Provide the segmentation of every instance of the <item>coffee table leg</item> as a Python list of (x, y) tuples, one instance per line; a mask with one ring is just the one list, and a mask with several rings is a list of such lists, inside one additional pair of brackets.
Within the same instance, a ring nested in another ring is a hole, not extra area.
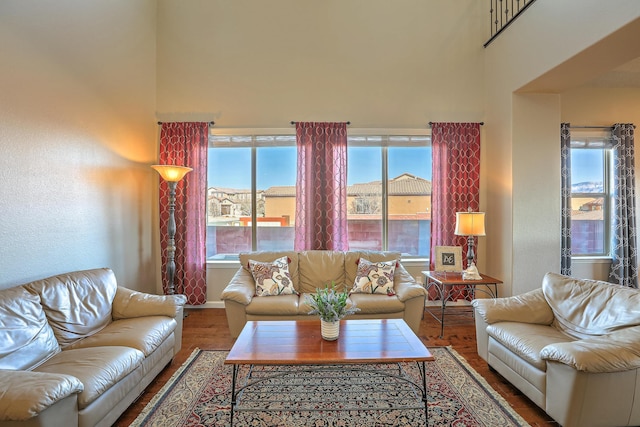
[(425, 411), (425, 426), (428, 427), (429, 424), (428, 419), (428, 404), (427, 391), (426, 372), (426, 368), (425, 363), (423, 360), (418, 366), (419, 369), (421, 373), (422, 379), (422, 389), (423, 397), (422, 399), (424, 403)]
[(233, 422), (234, 408), (236, 404), (236, 395), (235, 390), (236, 386), (237, 370), (238, 365), (234, 363), (233, 367), (232, 380), (231, 398), (230, 419), (230, 427), (233, 426)]

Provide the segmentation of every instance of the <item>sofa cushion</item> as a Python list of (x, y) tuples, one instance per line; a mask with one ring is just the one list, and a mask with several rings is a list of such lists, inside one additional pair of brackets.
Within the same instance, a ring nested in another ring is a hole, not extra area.
[(396, 313), (404, 311), (405, 305), (395, 295), (391, 296), (380, 294), (352, 293), (349, 298), (354, 305), (361, 310), (357, 314), (367, 315), (368, 314), (377, 314)]
[(63, 349), (74, 342), (98, 332), (110, 323), (112, 319), (112, 304), (117, 288), (115, 276), (110, 269), (94, 269), (63, 274), (29, 283), (25, 287), (40, 296), (41, 302), (50, 325), (53, 329), (58, 342)]
[[(337, 291), (345, 291), (345, 278), (344, 263), (345, 253), (338, 251), (326, 251), (318, 250), (316, 251), (304, 251), (299, 253), (299, 291), (302, 293), (315, 293), (318, 288), (323, 288), (335, 283)], [(354, 283), (350, 281), (349, 286)]]
[(105, 346), (62, 351), (38, 367), (36, 371), (70, 375), (76, 377), (82, 382), (84, 389), (78, 396), (78, 409), (83, 409), (90, 404), (122, 379), (140, 367), (144, 357), (143, 353), (133, 348), (116, 346)]
[(487, 333), (498, 342), (515, 354), (542, 371), (546, 371), (546, 363), (541, 356), (541, 350), (547, 345), (556, 343), (572, 341), (572, 339), (555, 328), (551, 326), (516, 322), (499, 322), (487, 326)]
[(358, 265), (357, 274), (354, 284), (350, 292), (353, 293), (373, 293), (389, 295), (395, 295), (393, 288), (394, 284), (394, 273), (397, 261), (394, 260), (382, 262), (371, 262), (364, 258), (360, 258)]
[(553, 273), (547, 273), (543, 280), (542, 287), (545, 297), (555, 316), (554, 326), (575, 338), (581, 339), (608, 334), (620, 329), (640, 325), (640, 294), (639, 290), (599, 281), (583, 279), (577, 279)]
[[(298, 312), (299, 315), (308, 315), (314, 309), (307, 303), (312, 297), (311, 293), (300, 294), (300, 298)], [(346, 308), (348, 309), (352, 307), (354, 303), (351, 298), (347, 298), (347, 303)], [(360, 314), (359, 310), (356, 314)], [(318, 315), (313, 315), (316, 317)]]
[(122, 346), (131, 347), (141, 351), (147, 357), (157, 349), (175, 329), (177, 325), (176, 321), (172, 318), (161, 316), (149, 316), (145, 317), (118, 320), (111, 323), (101, 331), (87, 338), (77, 341), (66, 348), (65, 351), (72, 349), (105, 346)]
[(255, 282), (255, 292), (256, 296), (272, 296), (293, 294), (297, 293), (293, 286), (293, 284), (288, 267), (288, 257), (284, 256), (271, 262), (261, 262), (249, 259), (249, 267)]
[(271, 316), (282, 315), (298, 315), (299, 297), (298, 295), (280, 295), (280, 296), (265, 298), (253, 298), (250, 303), (246, 307), (246, 313), (252, 315), (267, 315)]
[(39, 296), (29, 292), (22, 286), (0, 290), (0, 369), (11, 370), (18, 370), (31, 369), (43, 362), (60, 351), (60, 348), (52, 330), (47, 321)]

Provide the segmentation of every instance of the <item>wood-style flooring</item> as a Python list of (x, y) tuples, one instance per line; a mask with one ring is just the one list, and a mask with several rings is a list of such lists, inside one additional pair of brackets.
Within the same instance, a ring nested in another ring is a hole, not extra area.
[[(477, 355), (474, 323), (469, 309), (453, 307), (446, 310), (452, 314), (446, 314), (444, 337), (439, 339), (440, 325), (433, 317), (426, 313), (423, 319), (419, 336), (427, 346), (451, 346), (468, 361), (471, 366), (488, 381), (491, 386), (502, 395), (514, 409), (519, 414), (533, 427), (558, 426), (554, 421), (520, 392), (497, 373), (489, 369), (486, 363)], [(233, 343), (228, 327), (224, 309), (188, 309), (184, 322), (182, 348), (168, 367), (164, 369), (139, 398), (128, 409), (113, 426), (119, 427), (127, 427), (196, 348), (211, 350), (229, 350)]]

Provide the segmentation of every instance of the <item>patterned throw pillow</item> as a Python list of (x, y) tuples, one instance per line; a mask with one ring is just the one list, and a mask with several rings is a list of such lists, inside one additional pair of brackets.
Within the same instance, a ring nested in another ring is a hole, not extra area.
[(272, 262), (260, 262), (249, 259), (249, 268), (256, 283), (256, 296), (270, 296), (292, 294), (297, 294), (293, 286), (293, 283), (288, 268), (288, 257), (284, 256)]
[(362, 293), (395, 295), (393, 288), (394, 284), (393, 279), (396, 264), (395, 260), (390, 261), (373, 263), (363, 258), (359, 259), (356, 277), (351, 293)]

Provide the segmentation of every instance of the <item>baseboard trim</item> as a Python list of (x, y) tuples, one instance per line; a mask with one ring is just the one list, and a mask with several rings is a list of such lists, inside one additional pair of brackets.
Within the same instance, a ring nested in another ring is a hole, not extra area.
[(224, 302), (222, 301), (207, 301), (207, 302), (201, 305), (185, 305), (185, 308), (189, 309), (193, 309), (214, 308), (224, 308)]

